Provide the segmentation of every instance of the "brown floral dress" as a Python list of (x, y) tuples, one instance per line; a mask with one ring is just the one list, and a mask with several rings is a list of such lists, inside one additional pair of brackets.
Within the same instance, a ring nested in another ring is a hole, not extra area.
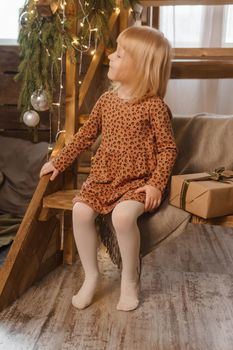
[(91, 170), (87, 179), (83, 184), (79, 194), (74, 200), (85, 202), (97, 212), (103, 214), (110, 213), (118, 203), (125, 200), (134, 200), (145, 203), (145, 193), (135, 193), (136, 189), (147, 184), (157, 187), (164, 194), (177, 154), (177, 149), (171, 124), (171, 112), (163, 100), (158, 97), (145, 97), (139, 101), (133, 102), (128, 102), (118, 97), (116, 91), (110, 91), (103, 94), (96, 103), (87, 121), (79, 130), (68, 144), (53, 161), (53, 165), (61, 172), (69, 166), (81, 152), (89, 148), (94, 142), (99, 134), (102, 134), (101, 143), (95, 155), (92, 159)]

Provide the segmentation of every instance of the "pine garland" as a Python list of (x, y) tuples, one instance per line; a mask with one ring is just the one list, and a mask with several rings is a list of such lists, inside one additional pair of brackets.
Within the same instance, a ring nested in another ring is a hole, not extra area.
[[(110, 15), (116, 6), (116, 0), (67, 0), (70, 1), (79, 1), (88, 17), (83, 23), (83, 27), (80, 29), (76, 38), (69, 32), (70, 23), (66, 19), (64, 25), (62, 22), (62, 0), (57, 0), (58, 10), (49, 18), (40, 16), (37, 11), (35, 0), (26, 0), (23, 11), (26, 15), (27, 19), (26, 24), (22, 25), (19, 35), (18, 42), (19, 41), (21, 62), (18, 69), (18, 73), (15, 77), (16, 81), (22, 81), (22, 86), (18, 102), (18, 106), (22, 113), (31, 108), (30, 99), (33, 92), (41, 89), (46, 91), (51, 109), (52, 109), (53, 94), (59, 81), (61, 66), (59, 59), (66, 51), (74, 58), (73, 47), (81, 49), (87, 44), (90, 32), (90, 28), (97, 28), (95, 35), (95, 40), (104, 41), (108, 32), (108, 22)], [(132, 8), (137, 1), (135, 0), (124, 0), (123, 3), (126, 8)], [(78, 17), (79, 21), (83, 19), (84, 15), (79, 7)]]

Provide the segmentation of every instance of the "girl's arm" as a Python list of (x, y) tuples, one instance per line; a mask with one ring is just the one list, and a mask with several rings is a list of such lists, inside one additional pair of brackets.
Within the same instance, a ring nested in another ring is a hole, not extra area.
[(84, 124), (72, 138), (70, 142), (63, 148), (61, 152), (57, 157), (52, 160), (52, 165), (60, 172), (64, 171), (78, 156), (81, 152), (89, 148), (94, 142), (100, 133), (102, 126), (102, 116), (101, 109), (103, 94), (96, 103), (88, 119)]
[(151, 107), (150, 113), (151, 125), (156, 142), (157, 154), (157, 165), (151, 177), (147, 182), (148, 185), (151, 185), (157, 188), (163, 193), (165, 189), (173, 168), (178, 152), (172, 128), (171, 120), (172, 116), (170, 111), (168, 107), (162, 99), (157, 98)]

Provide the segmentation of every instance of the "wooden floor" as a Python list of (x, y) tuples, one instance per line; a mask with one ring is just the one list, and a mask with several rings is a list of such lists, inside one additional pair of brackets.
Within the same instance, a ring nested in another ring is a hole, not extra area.
[(100, 265), (103, 276), (93, 305), (82, 311), (75, 310), (71, 304), (71, 298), (81, 285), (82, 275), (80, 266), (77, 262), (74, 266), (61, 266), (32, 288), (10, 307), (3, 311), (0, 315), (0, 350), (37, 350), (41, 349), (52, 350), (160, 350), (233, 350), (233, 230), (229, 228), (224, 229), (218, 226), (199, 225), (189, 224), (188, 228), (183, 235), (143, 259), (141, 302), (140, 307), (135, 311), (126, 313), (115, 310), (119, 294), (120, 277), (117, 268), (110, 262), (108, 256), (101, 249), (99, 253)]

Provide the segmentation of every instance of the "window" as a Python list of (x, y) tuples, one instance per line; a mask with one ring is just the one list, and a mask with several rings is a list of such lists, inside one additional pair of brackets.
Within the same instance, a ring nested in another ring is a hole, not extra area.
[(225, 22), (224, 35), (224, 41), (223, 39), (224, 46), (233, 46), (233, 5), (228, 5), (225, 12), (225, 17), (224, 24)]
[(203, 6), (197, 5), (199, 6), (175, 6), (161, 7), (160, 28), (167, 38), (172, 42), (174, 47), (198, 47), (200, 43), (201, 32), (202, 26)]
[(19, 18), (20, 8), (23, 8), (24, 4), (24, 0), (9, 0), (5, 1), (1, 1), (0, 4), (0, 43), (3, 44), (7, 44), (16, 43), (18, 35), (19, 27)]
[[(161, 7), (161, 13), (160, 28), (165, 34), (175, 47), (200, 47), (201, 43), (201, 33), (205, 6), (192, 6), (173, 6)], [(3, 1), (0, 2), (0, 43), (16, 43), (19, 29), (19, 14), (24, 5), (25, 0), (11, 0)], [(225, 5), (224, 10), (223, 46), (233, 46), (233, 5)]]
[[(221, 39), (216, 36), (216, 40), (220, 43), (217, 46), (233, 47), (233, 5), (227, 5), (223, 6), (223, 10), (218, 11), (219, 5), (213, 6), (215, 9), (215, 16), (211, 18), (211, 14), (209, 13), (210, 7), (201, 5), (193, 6), (185, 6), (175, 6), (161, 7), (160, 28), (168, 38), (174, 47), (203, 47), (203, 42), (206, 41), (206, 38), (210, 38), (210, 32), (214, 31), (212, 35), (216, 34), (216, 25), (215, 20), (218, 20), (219, 29), (217, 32), (221, 34)], [(207, 24), (207, 31), (204, 29)]]

